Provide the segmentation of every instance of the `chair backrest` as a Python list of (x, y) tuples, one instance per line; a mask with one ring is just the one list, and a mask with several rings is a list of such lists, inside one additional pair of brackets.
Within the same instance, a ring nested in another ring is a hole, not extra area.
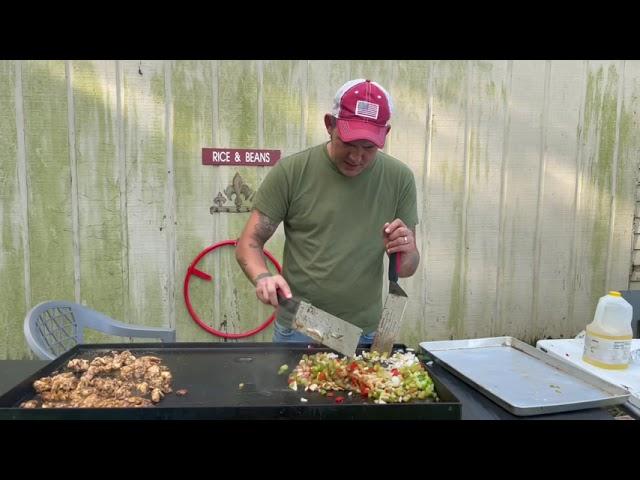
[(83, 333), (86, 328), (117, 336), (143, 338), (157, 338), (165, 342), (175, 342), (176, 337), (174, 329), (127, 324), (113, 319), (101, 313), (75, 303), (66, 301), (47, 301), (39, 304), (28, 312), (24, 321), (24, 332), (27, 343), (37, 357), (44, 360), (52, 360), (70, 349), (78, 343), (83, 343)]

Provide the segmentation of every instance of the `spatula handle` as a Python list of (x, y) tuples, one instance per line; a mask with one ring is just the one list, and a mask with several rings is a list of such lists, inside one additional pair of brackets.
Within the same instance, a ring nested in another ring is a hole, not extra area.
[(389, 266), (388, 275), (389, 281), (397, 283), (398, 279), (398, 271), (400, 260), (400, 253), (396, 252), (389, 255)]
[(277, 295), (278, 303), (281, 304), (285, 303), (287, 301), (286, 297), (282, 294), (282, 292), (278, 287), (276, 290)]

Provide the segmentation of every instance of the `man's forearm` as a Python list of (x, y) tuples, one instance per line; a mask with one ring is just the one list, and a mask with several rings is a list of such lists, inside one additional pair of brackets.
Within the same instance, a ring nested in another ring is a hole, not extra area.
[(255, 285), (258, 279), (270, 274), (263, 255), (263, 251), (264, 245), (273, 234), (277, 227), (279, 222), (275, 222), (265, 215), (256, 210), (252, 210), (250, 217), (236, 245), (236, 258), (243, 271), (250, 281)]
[(402, 253), (401, 258), (401, 264), (398, 273), (398, 277), (409, 277), (413, 275), (416, 271), (419, 264), (420, 258), (419, 252), (416, 250), (409, 253)]
[(252, 245), (246, 245), (242, 242), (239, 241), (236, 250), (236, 258), (238, 262), (248, 279), (255, 285), (258, 279), (271, 274), (268, 269), (261, 248), (252, 244), (254, 242), (248, 242)]

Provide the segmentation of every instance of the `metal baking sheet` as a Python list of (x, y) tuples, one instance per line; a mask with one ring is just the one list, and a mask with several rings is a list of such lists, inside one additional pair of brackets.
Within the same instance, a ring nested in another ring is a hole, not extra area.
[[(336, 403), (334, 398), (323, 396), (318, 392), (288, 389), (287, 374), (278, 375), (279, 366), (287, 363), (291, 371), (303, 355), (332, 351), (325, 347), (298, 343), (210, 343), (141, 343), (77, 345), (24, 380), (0, 397), (0, 419), (98, 419), (102, 420), (161, 419), (193, 420), (249, 419), (266, 420), (280, 419), (349, 420), (379, 420), (461, 419), (461, 402), (429, 371), (440, 401), (418, 400), (407, 403), (379, 404), (355, 394), (351, 396), (346, 395), (343, 403)], [(111, 352), (129, 350), (135, 355), (152, 355), (160, 357), (165, 365), (169, 367), (173, 376), (173, 389), (187, 389), (188, 393), (184, 396), (169, 394), (156, 406), (141, 408), (48, 408), (25, 409), (19, 408), (20, 403), (37, 395), (32, 385), (36, 379), (64, 369), (71, 358), (91, 358)]]
[(460, 378), (515, 415), (524, 416), (553, 413), (622, 404), (629, 398), (629, 392), (590, 373), (559, 360), (513, 337), (494, 337), (490, 338), (463, 340), (422, 342), (420, 346), (429, 356)]

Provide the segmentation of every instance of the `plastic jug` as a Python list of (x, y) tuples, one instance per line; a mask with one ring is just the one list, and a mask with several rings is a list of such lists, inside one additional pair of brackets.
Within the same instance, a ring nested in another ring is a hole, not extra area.
[(630, 360), (630, 351), (633, 334), (631, 325), (633, 310), (631, 305), (616, 291), (612, 291), (599, 299), (596, 309), (593, 322), (587, 325), (584, 345), (583, 360), (588, 363), (601, 368), (622, 370), (627, 368)]

